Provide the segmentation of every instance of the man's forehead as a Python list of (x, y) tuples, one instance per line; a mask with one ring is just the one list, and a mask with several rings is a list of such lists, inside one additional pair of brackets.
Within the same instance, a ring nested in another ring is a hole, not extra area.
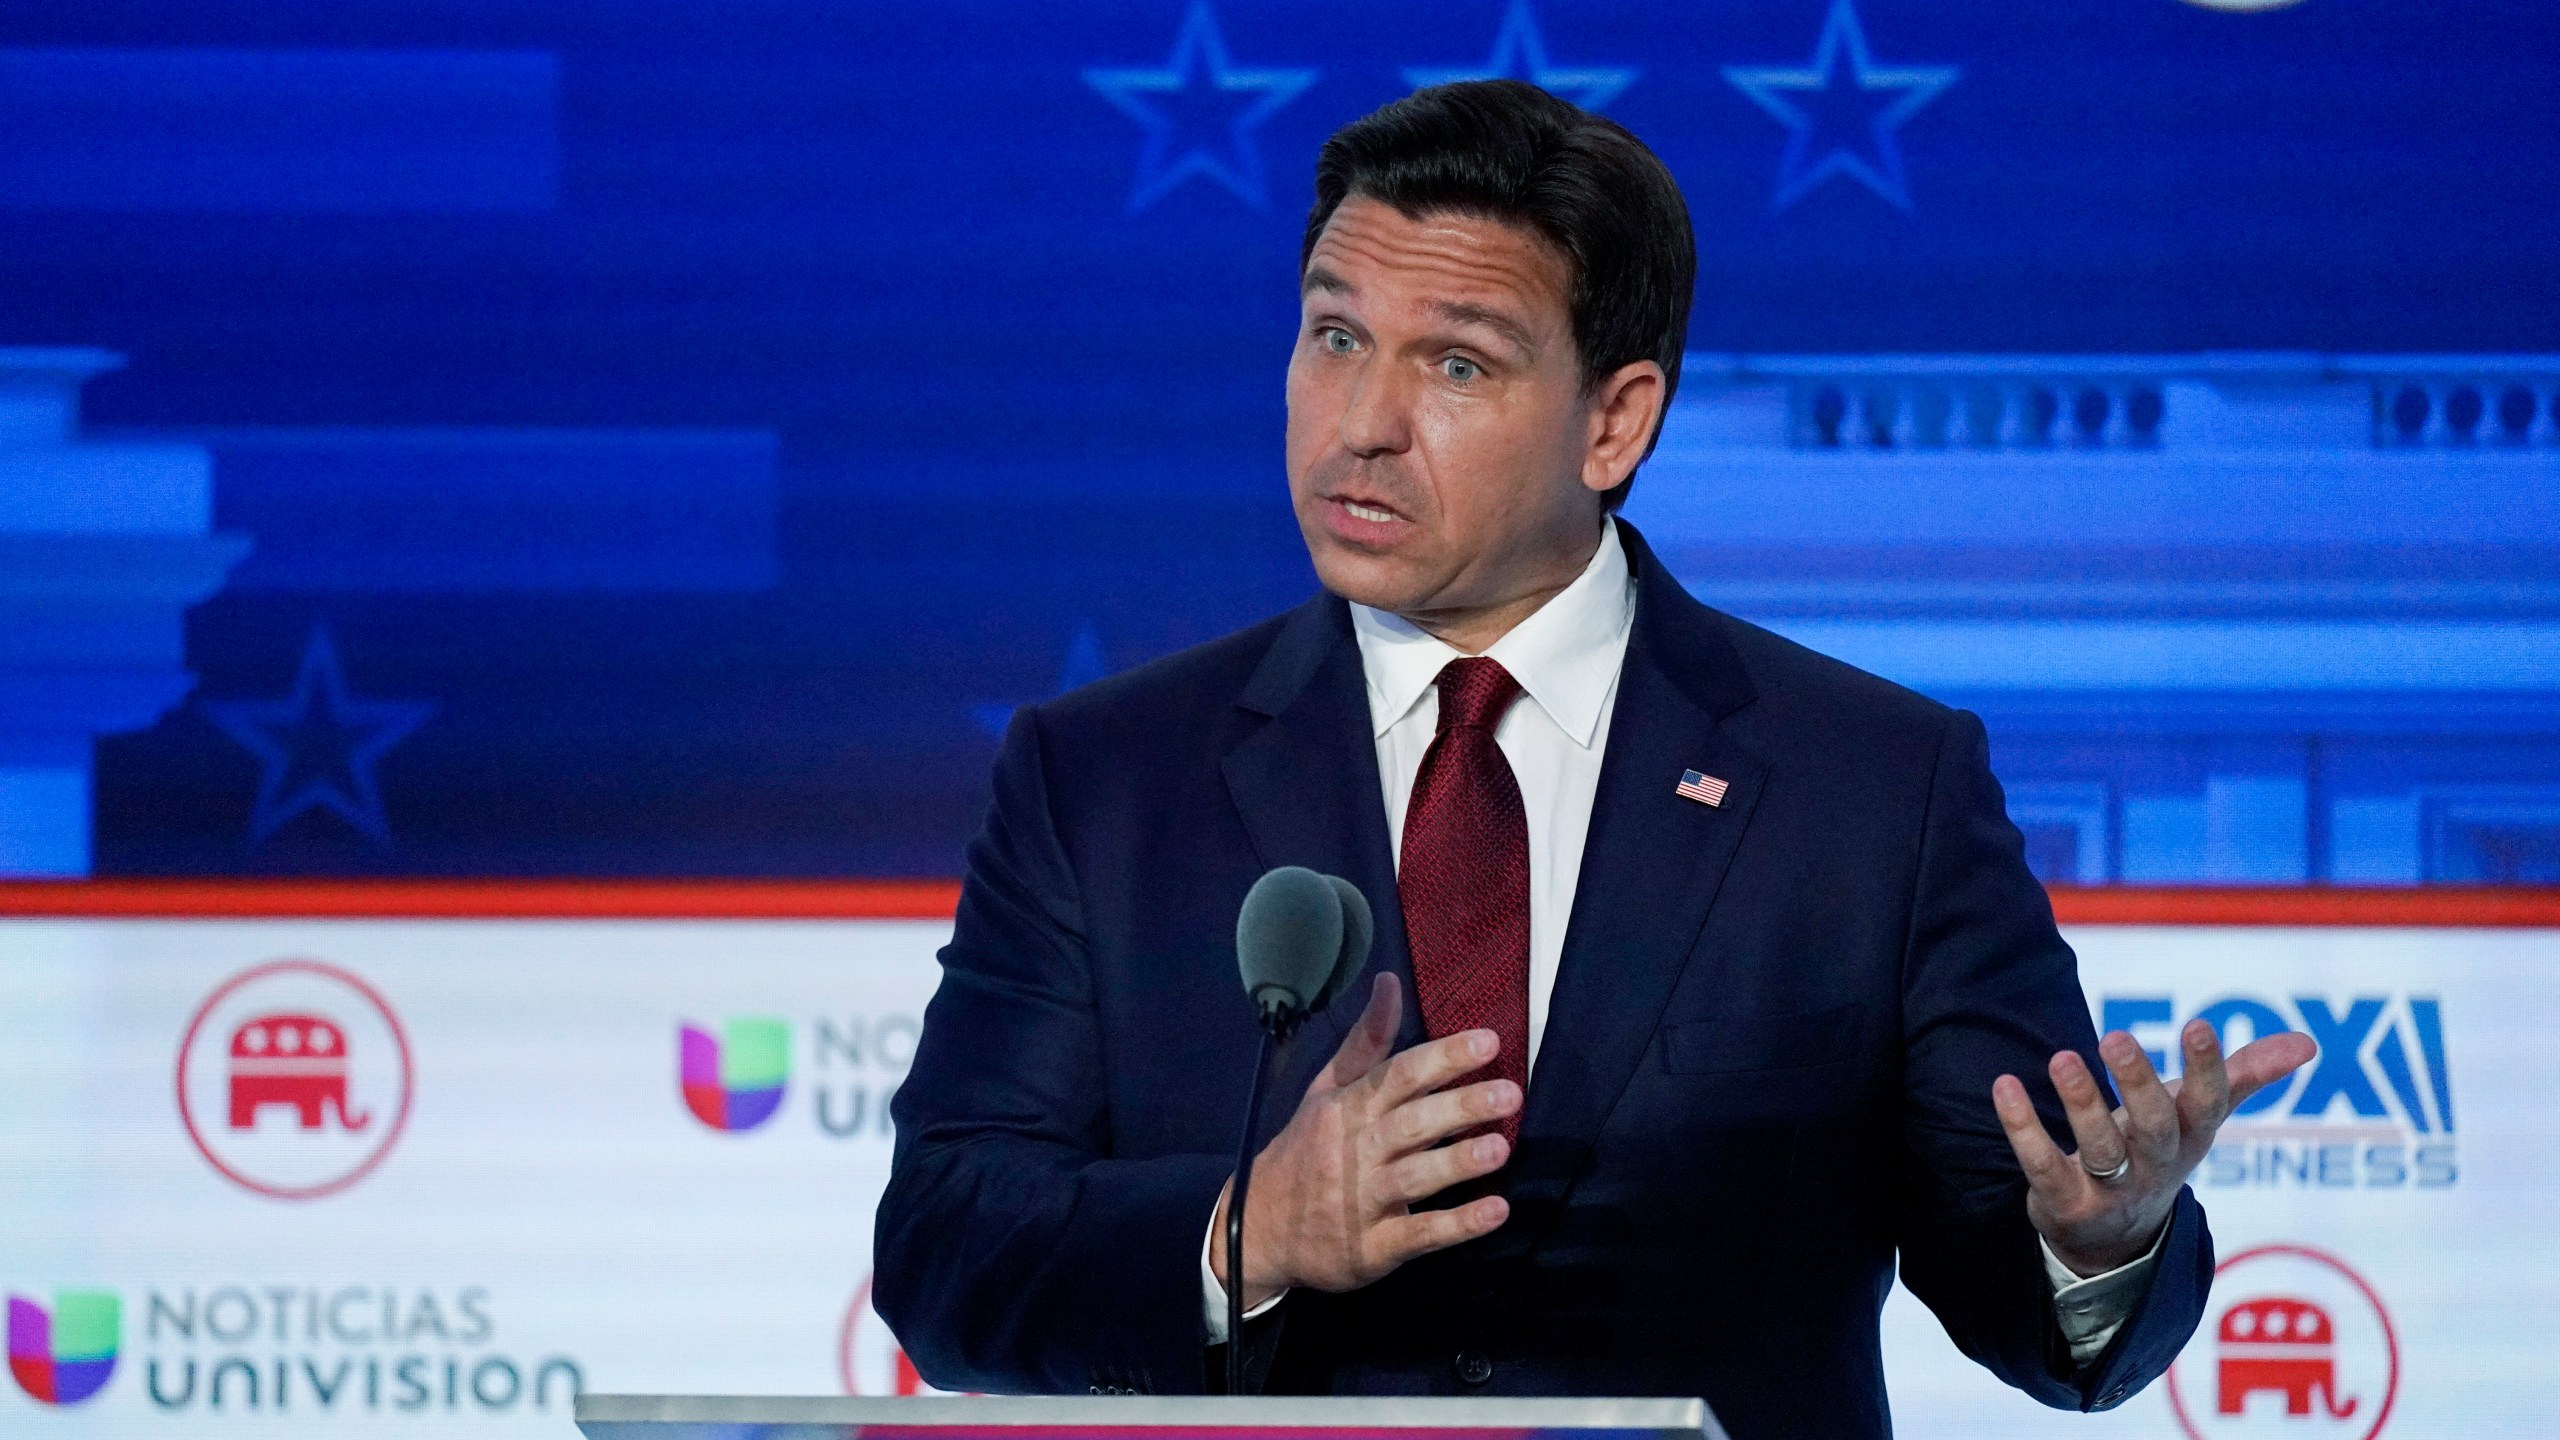
[(1304, 281), (1305, 289), (1360, 295), (1372, 289), (1391, 289), (1426, 301), (1437, 298), (1482, 303), (1512, 299), (1538, 309), (1563, 308), (1567, 265), (1561, 253), (1532, 230), (1485, 217), (1454, 212), (1431, 212), (1416, 219), (1366, 196), (1353, 196), (1338, 206), (1312, 249)]

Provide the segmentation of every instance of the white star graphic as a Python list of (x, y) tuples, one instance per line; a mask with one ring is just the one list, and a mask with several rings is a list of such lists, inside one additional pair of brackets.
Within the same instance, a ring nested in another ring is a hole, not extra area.
[[(1313, 69), (1243, 69), (1233, 65), (1208, 0), (1193, 0), (1176, 38), (1171, 56), (1162, 68), (1088, 68), (1081, 73), (1085, 82), (1141, 126), (1145, 133), (1137, 180), (1128, 203), (1129, 213), (1138, 213), (1196, 174), (1217, 182), (1258, 210), (1268, 205), (1260, 157), (1252, 134), (1264, 121), (1311, 85), (1320, 72)], [(1224, 113), (1223, 133), (1214, 141), (1188, 136), (1163, 102), (1174, 97), (1201, 98), (1189, 94), (1201, 81)]]
[(1512, 0), (1487, 60), (1478, 67), (1408, 68), (1401, 73), (1408, 84), (1416, 88), (1465, 81), (1504, 78), (1522, 79), (1589, 110), (1597, 111), (1627, 88), (1640, 72), (1634, 67), (1561, 67), (1551, 63), (1528, 0)]
[[(1879, 66), (1873, 61), (1852, 0), (1832, 0), (1812, 61), (1805, 69), (1725, 66), (1723, 77), (1791, 130), (1771, 208), (1781, 211), (1834, 175), (1848, 175), (1907, 213), (1913, 209), (1895, 130), (1962, 73), (1957, 66)], [(1792, 96), (1848, 101), (1857, 106), (1872, 151), (1866, 153), (1840, 135), (1817, 137), (1823, 121)], [(1844, 71), (1851, 87), (1843, 97), (1833, 94)], [(1881, 94), (1895, 97), (1878, 105), (1870, 98)]]

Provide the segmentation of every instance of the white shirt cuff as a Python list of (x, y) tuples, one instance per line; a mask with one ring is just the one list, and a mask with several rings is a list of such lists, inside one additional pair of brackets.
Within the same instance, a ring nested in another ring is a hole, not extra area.
[(2053, 1286), (2057, 1320), (2076, 1365), (2086, 1365), (2104, 1351), (2146, 1292), (2148, 1280), (2166, 1237), (2168, 1226), (2166, 1222), (2148, 1251), (2131, 1262), (2096, 1276), (2083, 1278), (2061, 1261), (2040, 1233), (2039, 1244), (2047, 1277)]
[[(1222, 1345), (1228, 1341), (1228, 1295), (1218, 1280), (1210, 1262), (1211, 1243), (1217, 1224), (1218, 1210), (1213, 1206), (1210, 1226), (1204, 1233), (1200, 1262), (1207, 1341), (1208, 1346)], [(1285, 1290), (1244, 1312), (1247, 1320), (1258, 1318), (1273, 1309), (1288, 1294)]]

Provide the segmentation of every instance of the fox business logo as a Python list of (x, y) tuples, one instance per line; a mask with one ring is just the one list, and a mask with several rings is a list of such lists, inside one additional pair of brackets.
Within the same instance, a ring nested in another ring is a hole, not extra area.
[(2100, 1029), (2129, 1031), (2165, 1077), (2180, 1049), (2176, 1038), (2188, 1020), (2201, 1018), (2213, 1026), (2227, 1051), (2266, 1035), (2291, 1031), (2307, 1034), (2320, 1048), (2312, 1063), (2240, 1104), (2196, 1176), (2201, 1184), (2223, 1187), (2333, 1189), (2443, 1189), (2459, 1181), (2451, 1073), (2442, 1005), (2432, 994), (2226, 995), (2191, 1010), (2167, 994), (2111, 994), (2100, 1001)]

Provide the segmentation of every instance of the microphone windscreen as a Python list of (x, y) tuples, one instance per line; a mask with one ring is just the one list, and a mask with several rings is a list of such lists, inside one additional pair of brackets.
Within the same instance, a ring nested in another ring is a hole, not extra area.
[(1343, 915), (1342, 941), (1332, 972), (1312, 1008), (1320, 1010), (1331, 1003), (1353, 984), (1364, 971), (1374, 939), (1374, 923), (1371, 909), (1362, 892), (1351, 881), (1328, 874), (1327, 879), (1337, 894)]
[(1246, 992), (1259, 1009), (1276, 999), (1292, 1012), (1304, 1014), (1322, 992), (1342, 953), (1344, 923), (1343, 906), (1329, 878), (1303, 867), (1289, 866), (1272, 870), (1255, 882), (1238, 913), (1237, 952), (1239, 972)]

